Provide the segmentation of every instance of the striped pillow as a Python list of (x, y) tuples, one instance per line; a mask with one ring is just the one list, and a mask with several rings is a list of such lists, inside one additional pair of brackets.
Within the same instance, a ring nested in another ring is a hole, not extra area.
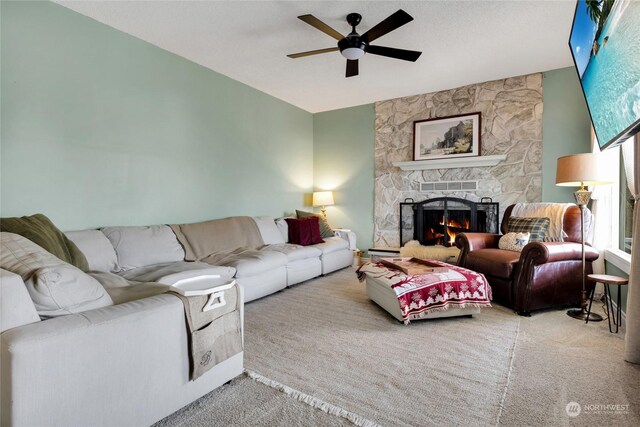
[(520, 232), (522, 233), (529, 232), (530, 234), (529, 242), (540, 242), (544, 241), (550, 224), (550, 220), (548, 217), (540, 218), (510, 217), (507, 226), (507, 232)]

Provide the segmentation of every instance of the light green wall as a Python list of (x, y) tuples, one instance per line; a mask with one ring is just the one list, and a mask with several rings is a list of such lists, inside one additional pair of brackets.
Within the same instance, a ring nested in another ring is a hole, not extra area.
[[(121, 225), (195, 221), (233, 215), (279, 215), (304, 205), (303, 196), (314, 188), (335, 190), (336, 205), (327, 209), (331, 224), (356, 230), (360, 249), (371, 247), (373, 235), (374, 108), (372, 104), (313, 115), (228, 78), (53, 3), (33, 2), (1, 2), (1, 82), (0, 213), (3, 217), (43, 212), (64, 230), (117, 224)], [(589, 150), (589, 118), (575, 71), (569, 68), (544, 72), (543, 161), (543, 201), (572, 201), (572, 190), (554, 186), (557, 157)]]
[(314, 114), (314, 187), (318, 190), (333, 190), (336, 205), (327, 208), (327, 217), (332, 226), (352, 229), (357, 235), (360, 250), (366, 250), (372, 246), (373, 238), (374, 169), (375, 115), (373, 104)]
[(543, 72), (543, 127), (542, 202), (574, 202), (573, 193), (577, 188), (559, 187), (555, 185), (557, 158), (567, 155), (591, 151), (590, 144), (590, 118), (576, 71), (573, 67)]
[(1, 17), (1, 216), (45, 213), (63, 230), (101, 226), (185, 222), (235, 215), (279, 215), (303, 205), (304, 194), (311, 191), (313, 183), (313, 115), (175, 55), (51, 2), (1, 2)]

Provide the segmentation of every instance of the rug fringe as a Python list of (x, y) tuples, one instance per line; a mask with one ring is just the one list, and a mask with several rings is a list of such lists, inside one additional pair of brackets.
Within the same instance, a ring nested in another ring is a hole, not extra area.
[[(450, 309), (480, 308), (487, 308), (492, 307), (490, 302), (460, 302), (460, 303), (449, 301), (448, 304), (440, 307), (433, 307), (427, 308), (420, 312), (408, 314), (406, 319), (404, 320), (404, 324), (410, 324), (410, 320), (422, 320), (420, 319), (428, 318), (430, 314), (438, 312), (444, 312)], [(453, 307), (449, 307), (450, 304)]]
[(245, 373), (249, 378), (278, 390), (291, 397), (299, 401), (321, 410), (329, 414), (344, 418), (356, 425), (360, 427), (382, 427), (374, 422), (354, 413), (297, 390), (266, 377), (256, 372), (245, 369)]

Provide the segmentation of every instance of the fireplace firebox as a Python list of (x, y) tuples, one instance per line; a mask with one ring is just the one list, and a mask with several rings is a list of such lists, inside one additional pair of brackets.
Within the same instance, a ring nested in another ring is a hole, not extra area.
[(408, 199), (400, 205), (400, 242), (402, 247), (408, 240), (417, 240), (423, 245), (434, 245), (453, 246), (457, 234), (463, 232), (479, 232), (498, 233), (499, 204), (492, 202), (490, 198), (484, 198), (479, 202), (474, 202), (469, 200), (451, 197), (439, 197), (418, 202)]

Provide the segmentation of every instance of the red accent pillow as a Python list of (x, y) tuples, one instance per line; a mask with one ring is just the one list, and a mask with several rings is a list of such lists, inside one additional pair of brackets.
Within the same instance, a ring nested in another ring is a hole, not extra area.
[(325, 242), (320, 235), (319, 222), (319, 217), (308, 217), (306, 218), (287, 218), (285, 219), (288, 225), (289, 243), (306, 246)]

